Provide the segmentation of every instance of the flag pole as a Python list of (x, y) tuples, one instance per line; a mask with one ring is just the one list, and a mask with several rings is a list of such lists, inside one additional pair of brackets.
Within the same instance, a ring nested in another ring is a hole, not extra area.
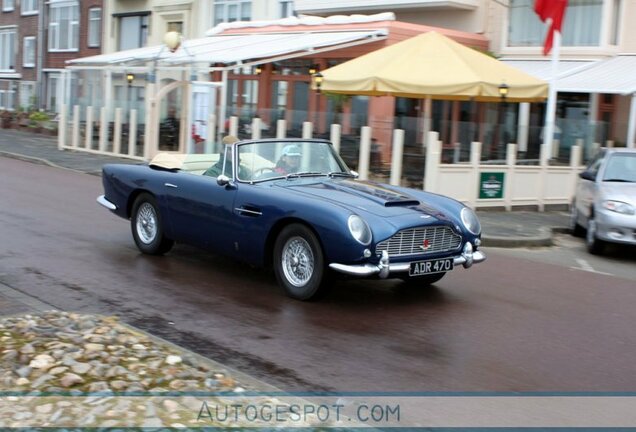
[[(552, 158), (553, 150), (556, 112), (557, 92), (556, 86), (558, 71), (558, 67), (561, 42), (561, 34), (559, 30), (554, 30), (554, 41), (551, 60), (551, 75), (549, 83), (549, 88), (547, 106), (545, 120), (544, 136), (543, 138), (545, 147), (544, 158), (546, 160), (541, 160), (541, 164), (547, 164), (547, 161)], [(549, 28), (552, 29), (552, 24), (549, 22)]]

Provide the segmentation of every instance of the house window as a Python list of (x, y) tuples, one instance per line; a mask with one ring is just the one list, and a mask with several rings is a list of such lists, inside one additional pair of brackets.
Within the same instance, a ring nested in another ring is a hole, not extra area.
[(37, 14), (38, 12), (38, 0), (22, 0), (21, 3), (21, 14), (24, 15), (28, 15)]
[(181, 34), (183, 34), (183, 21), (171, 21), (167, 23), (167, 31), (170, 32), (177, 32)]
[(99, 8), (93, 8), (89, 9), (88, 34), (88, 47), (100, 47), (101, 25), (101, 18), (102, 10)]
[(121, 16), (119, 22), (120, 26), (119, 41), (119, 49), (124, 50), (138, 48), (145, 46), (147, 41), (148, 31), (148, 15), (134, 15), (130, 16)]
[(621, 10), (621, 0), (614, 0), (612, 4), (613, 5), (612, 9), (612, 19), (610, 29), (610, 45), (619, 45), (620, 26)]
[(220, 23), (224, 22), (245, 21), (251, 21), (251, 0), (215, 0), (214, 5), (214, 18), (213, 22), (215, 26)]
[(9, 89), (0, 89), (0, 109), (11, 110), (11, 111), (15, 109), (15, 91), (13, 88), (13, 83), (9, 83)]
[(46, 109), (49, 111), (53, 111), (57, 112), (58, 103), (61, 102), (62, 96), (60, 93), (62, 89), (61, 84), (61, 74), (56, 73), (48, 75), (47, 85), (46, 100)]
[[(583, 46), (600, 46), (600, 34), (602, 19), (602, 0), (569, 0), (562, 29), (562, 46), (570, 47)], [(542, 23), (533, 9), (534, 0), (510, 0), (509, 12), (508, 43), (509, 47), (520, 47), (525, 46), (538, 47), (543, 45), (547, 30), (546, 25)]]
[(294, 16), (293, 1), (294, 0), (280, 0), (280, 18), (285, 18), (289, 17)]
[(36, 37), (32, 36), (23, 38), (23, 67), (35, 67), (36, 45)]
[(14, 10), (15, 8), (15, 0), (3, 0), (2, 11), (5, 12), (9, 12)]
[(14, 29), (9, 31), (0, 31), (0, 71), (15, 71), (15, 41), (16, 33)]
[(79, 46), (79, 6), (77, 2), (72, 2), (65, 1), (50, 4), (49, 31), (49, 51), (77, 51)]
[(36, 106), (36, 82), (21, 81), (20, 84), (19, 101), (19, 105), (23, 110), (28, 110)]

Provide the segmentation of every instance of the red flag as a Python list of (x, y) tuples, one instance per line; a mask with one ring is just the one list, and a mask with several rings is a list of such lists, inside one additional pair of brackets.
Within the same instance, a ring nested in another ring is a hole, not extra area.
[(545, 22), (549, 19), (551, 19), (550, 27), (544, 45), (543, 53), (546, 55), (552, 50), (554, 31), (561, 31), (561, 29), (567, 5), (567, 0), (535, 0), (534, 9), (537, 14), (538, 14), (541, 21)]

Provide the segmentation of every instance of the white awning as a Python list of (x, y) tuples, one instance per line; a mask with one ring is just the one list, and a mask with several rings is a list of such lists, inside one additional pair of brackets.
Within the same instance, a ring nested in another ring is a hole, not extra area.
[(69, 66), (86, 66), (137, 65), (153, 61), (165, 65), (190, 64), (196, 63), (208, 65), (218, 63), (229, 65), (287, 55), (294, 57), (306, 55), (317, 50), (334, 50), (353, 45), (368, 43), (387, 38), (387, 30), (367, 30), (365, 31), (336, 31), (227, 35), (218, 35), (185, 41), (176, 52), (172, 53), (163, 46), (148, 47), (76, 59), (67, 62)]
[[(582, 60), (563, 60), (559, 61), (556, 87), (558, 92), (571, 93), (588, 93), (617, 94), (628, 95), (636, 92), (636, 55), (617, 55), (619, 56), (603, 60), (592, 60), (588, 61)], [(514, 66), (535, 77), (549, 81), (551, 77), (551, 60), (528, 60), (502, 59), (505, 63)]]
[(612, 94), (619, 94), (624, 95), (636, 93), (636, 55), (620, 55), (612, 58), (600, 61), (578, 72), (559, 79), (557, 86), (558, 92), (578, 92)]
[[(552, 72), (550, 60), (527, 60), (509, 59), (503, 58), (503, 62), (519, 69), (534, 77), (547, 81), (551, 79)], [(558, 62), (557, 76), (560, 77), (568, 75), (585, 68), (597, 62), (596, 60), (562, 60)]]

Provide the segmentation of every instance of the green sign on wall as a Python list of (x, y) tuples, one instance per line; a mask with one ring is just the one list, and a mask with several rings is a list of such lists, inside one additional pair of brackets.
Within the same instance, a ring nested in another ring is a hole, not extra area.
[(500, 172), (485, 172), (480, 174), (479, 193), (479, 199), (499, 199), (503, 198), (504, 177), (504, 173)]

